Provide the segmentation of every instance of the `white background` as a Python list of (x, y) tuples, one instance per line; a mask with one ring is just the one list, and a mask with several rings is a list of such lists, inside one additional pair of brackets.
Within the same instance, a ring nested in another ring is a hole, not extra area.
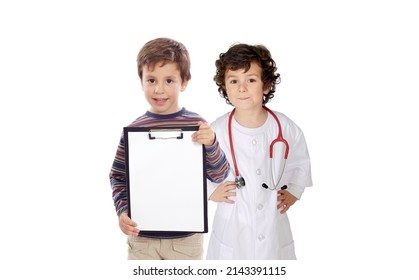
[(20, 1), (0, 2), (1, 175), (2, 189), (0, 208), (2, 229), (0, 242), (2, 265), (1, 273), (9, 274), (8, 279), (51, 278), (72, 279), (76, 276), (119, 276), (123, 279), (131, 275), (131, 267), (127, 266), (125, 237), (119, 229), (112, 201), (108, 175), (122, 128), (148, 109), (140, 88), (136, 70), (136, 55), (144, 42), (157, 37), (171, 37), (184, 43), (189, 50), (192, 60), (192, 80), (180, 99), (183, 106), (202, 115), (210, 122), (231, 109), (218, 94), (213, 78), (217, 56), (235, 42), (262, 43), (270, 48), (283, 79), (269, 107), (285, 113), (304, 130), (311, 156), (314, 187), (307, 189), (302, 198), (289, 212), (295, 240), (298, 262), (289, 265), (295, 267), (287, 276), (309, 276), (315, 279), (348, 279), (387, 276), (413, 280), (417, 274), (418, 230), (417, 170), (418, 162), (417, 104), (419, 64), (417, 27), (419, 23), (415, 1), (325, 1), (273, 1), (269, 0), (211, 1)]

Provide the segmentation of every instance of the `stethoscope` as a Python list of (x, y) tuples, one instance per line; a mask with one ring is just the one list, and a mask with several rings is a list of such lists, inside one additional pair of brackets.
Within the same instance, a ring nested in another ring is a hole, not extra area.
[[(278, 134), (276, 138), (271, 142), (269, 150), (269, 156), (270, 160), (269, 163), (269, 167), (271, 170), (272, 181), (275, 185), (271, 187), (265, 183), (261, 184), (263, 188), (273, 190), (278, 190), (278, 186), (282, 178), (285, 169), (286, 161), (288, 157), (289, 149), (289, 145), (287, 141), (283, 138), (281, 125), (279, 120), (275, 113), (268, 108), (264, 106), (263, 107), (266, 111), (272, 115), (276, 122), (278, 127)], [(233, 116), (235, 111), (235, 107), (230, 114), (228, 121), (228, 132), (231, 154), (234, 166), (235, 176), (235, 183), (237, 188), (241, 188), (245, 186), (245, 180), (239, 172), (236, 160), (234, 148), (233, 144), (232, 133), (231, 125)], [(283, 159), (281, 162), (279, 180), (275, 181), (274, 174), (273, 163), (272, 165), (273, 159), (274, 145), (279, 142), (283, 142), (285, 149)], [(279, 188), (283, 190), (288, 187), (285, 185)]]

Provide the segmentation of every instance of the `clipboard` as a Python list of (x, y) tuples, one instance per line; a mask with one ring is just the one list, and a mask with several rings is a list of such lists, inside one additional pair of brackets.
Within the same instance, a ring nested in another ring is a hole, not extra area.
[(177, 232), (208, 233), (207, 195), (206, 172), (205, 168), (206, 158), (204, 145), (192, 141), (191, 135), (198, 130), (198, 126), (183, 126), (178, 127), (124, 127), (126, 173), (128, 193), (128, 214), (131, 219), (136, 222), (141, 232)]

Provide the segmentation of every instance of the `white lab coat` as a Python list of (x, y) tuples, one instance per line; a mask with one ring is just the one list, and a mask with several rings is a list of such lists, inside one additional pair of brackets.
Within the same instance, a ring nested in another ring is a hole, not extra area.
[[(277, 208), (277, 191), (262, 188), (262, 183), (274, 186), (272, 172), (269, 166), (269, 147), (272, 140), (276, 138), (278, 133), (278, 127), (272, 115), (268, 114), (268, 120), (259, 128), (246, 128), (238, 124), (233, 117), (232, 124), (232, 131), (235, 155), (239, 171), (246, 181), (246, 186), (236, 190), (235, 204), (218, 203), (215, 214), (207, 252), (207, 259), (296, 259), (292, 234), (287, 214), (280, 214)], [(300, 128), (282, 113), (275, 112), (280, 121), (284, 138), (288, 141), (290, 148), (285, 170), (279, 186), (287, 184), (289, 192), (300, 199), (305, 187), (312, 186), (310, 160), (304, 136)], [(231, 175), (225, 180), (234, 181), (234, 168), (229, 144), (228, 129), (228, 120), (229, 112), (215, 120), (212, 124), (221, 147), (225, 152), (232, 169)], [(277, 170), (283, 155), (281, 148), (282, 144), (275, 144), (274, 169)], [(218, 185), (208, 182), (208, 198)], [(279, 173), (275, 172), (275, 180), (279, 180)]]

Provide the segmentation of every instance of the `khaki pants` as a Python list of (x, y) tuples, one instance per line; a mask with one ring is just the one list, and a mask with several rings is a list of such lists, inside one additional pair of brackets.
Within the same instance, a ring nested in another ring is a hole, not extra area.
[(201, 260), (203, 256), (203, 234), (195, 234), (191, 236), (183, 238), (165, 239), (159, 239), (136, 236), (128, 236), (128, 259), (131, 260)]

